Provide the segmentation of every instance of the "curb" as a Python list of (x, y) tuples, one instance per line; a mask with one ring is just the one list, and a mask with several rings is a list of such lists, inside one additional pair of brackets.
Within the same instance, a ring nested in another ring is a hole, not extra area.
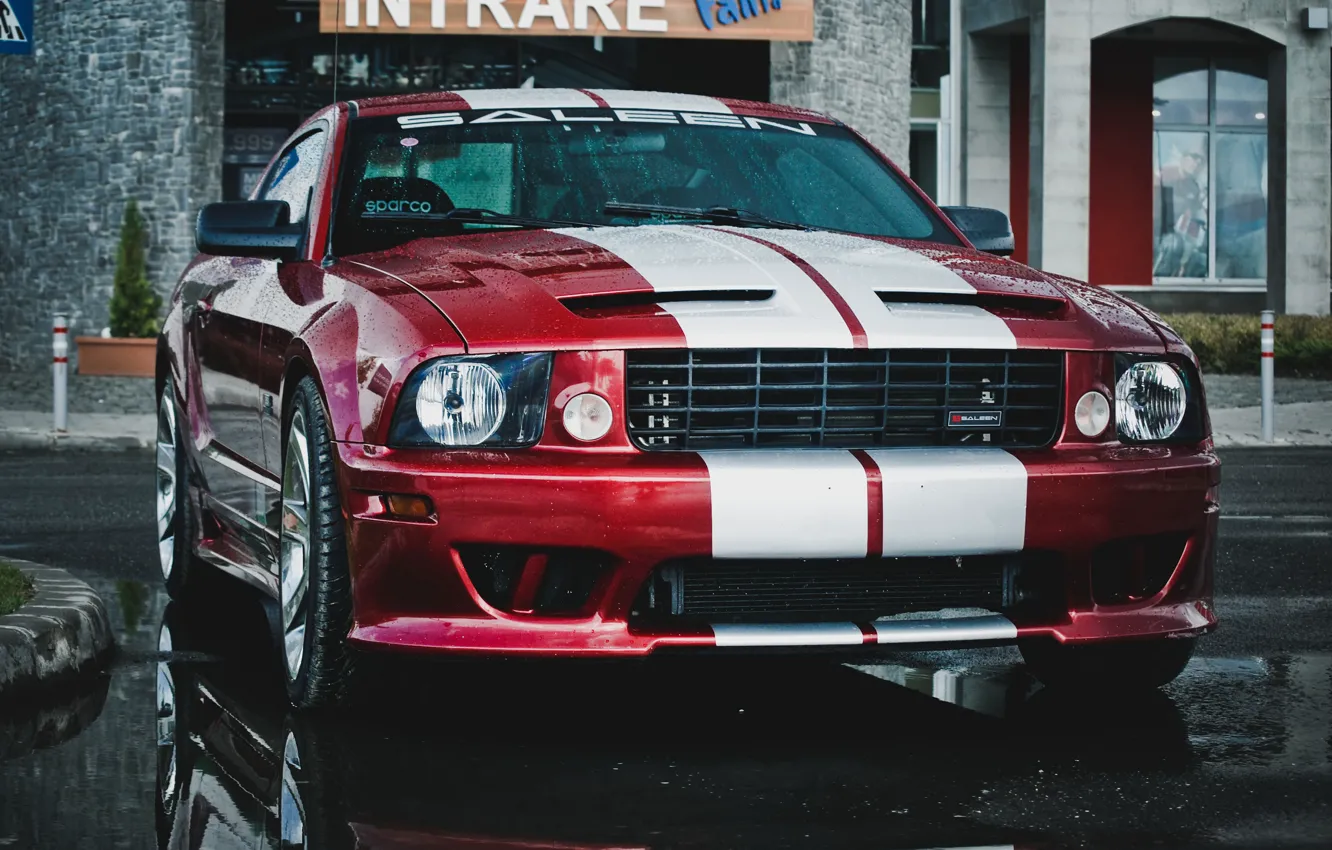
[(46, 432), (11, 430), (0, 430), (0, 450), (29, 449), (46, 449), (84, 451), (124, 451), (153, 448), (153, 442), (139, 437), (125, 435), (117, 436), (104, 436), (84, 434), (67, 434), (61, 435), (54, 432)]
[(6, 703), (14, 693), (66, 680), (99, 669), (115, 643), (105, 603), (90, 586), (63, 570), (15, 559), (6, 559), (34, 582), (34, 598), (14, 613), (0, 618), (0, 696)]

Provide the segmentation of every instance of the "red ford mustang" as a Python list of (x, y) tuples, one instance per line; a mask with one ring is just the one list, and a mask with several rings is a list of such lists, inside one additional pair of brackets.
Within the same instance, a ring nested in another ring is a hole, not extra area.
[(939, 210), (861, 136), (834, 120), (804, 110), (691, 96), (618, 91), (496, 90), (340, 102), (310, 118), (272, 163), (251, 201), (208, 205), (198, 217), (199, 256), (181, 276), (160, 341), (158, 495), (161, 568), (172, 596), (189, 594), (201, 569), (219, 568), (260, 588), (282, 629), (291, 700), (304, 707), (339, 702), (350, 690), (349, 658), (371, 647), (510, 656), (639, 656), (660, 651), (830, 651), (850, 657), (899, 646), (957, 647), (1017, 642), (1034, 674), (1048, 682), (1152, 686), (1172, 680), (1215, 619), (1211, 603), (1219, 476), (1196, 358), (1160, 319), (1114, 294), (1002, 259), (1014, 242), (1003, 214), (969, 207)]

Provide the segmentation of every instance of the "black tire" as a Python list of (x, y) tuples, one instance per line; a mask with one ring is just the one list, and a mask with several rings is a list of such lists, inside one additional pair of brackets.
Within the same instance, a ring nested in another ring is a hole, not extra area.
[(1164, 638), (1085, 645), (1066, 645), (1049, 638), (1020, 641), (1019, 646), (1029, 671), (1046, 686), (1096, 691), (1148, 690), (1160, 687), (1172, 681), (1184, 670), (1195, 649), (1196, 638)]
[(188, 615), (180, 603), (172, 602), (166, 608), (159, 630), (156, 692), (157, 712), (156, 824), (159, 849), (172, 846), (172, 835), (188, 833), (190, 822), (190, 802), (188, 798), (194, 761), (195, 749), (189, 737), (190, 710), (194, 700), (194, 679), (192, 665), (179, 663), (170, 657), (170, 653), (187, 649), (182, 621)]
[(338, 729), (327, 727), (320, 718), (304, 714), (288, 717), (286, 738), (283, 747), (283, 771), (280, 804), (280, 837), (278, 850), (304, 850), (308, 848), (323, 850), (353, 850), (358, 844), (350, 823), (346, 803), (346, 784), (351, 781), (352, 771), (344, 756)]
[[(198, 521), (191, 503), (189, 466), (182, 424), (182, 407), (169, 381), (159, 398), (157, 462), (159, 483), (162, 476), (162, 440), (168, 428), (173, 432), (174, 492), (174, 526), (172, 552), (173, 564), (168, 574), (163, 566), (165, 587), (170, 598), (181, 603), (199, 598), (201, 575), (207, 568), (198, 562), (192, 546), (197, 535)], [(170, 424), (165, 423), (166, 405), (170, 405)], [(159, 526), (159, 546), (162, 546), (162, 530)]]
[(284, 447), (296, 410), (301, 411), (306, 424), (310, 497), (308, 515), (310, 532), (309, 579), (305, 609), (305, 647), (297, 674), (287, 677), (288, 697), (296, 709), (317, 709), (347, 704), (355, 692), (355, 654), (348, 645), (353, 610), (343, 514), (335, 473), (331, 434), (322, 400), (313, 378), (304, 377), (292, 395), (284, 421)]

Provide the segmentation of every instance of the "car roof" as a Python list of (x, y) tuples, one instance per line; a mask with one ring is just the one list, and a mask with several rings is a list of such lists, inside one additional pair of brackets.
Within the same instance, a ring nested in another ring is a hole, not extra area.
[(824, 114), (796, 107), (737, 99), (662, 92), (607, 89), (512, 88), (508, 89), (480, 89), (428, 92), (367, 98), (354, 101), (358, 115), (366, 117), (412, 113), (434, 110), (448, 111), (471, 109), (595, 108), (648, 109), (689, 112), (726, 112), (763, 118), (783, 118), (831, 124), (839, 123)]

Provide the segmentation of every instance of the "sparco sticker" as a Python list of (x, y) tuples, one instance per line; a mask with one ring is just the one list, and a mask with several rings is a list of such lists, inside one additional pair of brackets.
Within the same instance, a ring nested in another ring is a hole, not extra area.
[(817, 135), (814, 126), (805, 122), (782, 121), (730, 114), (638, 109), (619, 109), (609, 110), (587, 109), (500, 109), (496, 110), (475, 110), (463, 112), (443, 112), (398, 116), (398, 124), (405, 129), (445, 126), (474, 125), (514, 123), (637, 123), (703, 126), (756, 130), (770, 129), (787, 131), (809, 136)]

